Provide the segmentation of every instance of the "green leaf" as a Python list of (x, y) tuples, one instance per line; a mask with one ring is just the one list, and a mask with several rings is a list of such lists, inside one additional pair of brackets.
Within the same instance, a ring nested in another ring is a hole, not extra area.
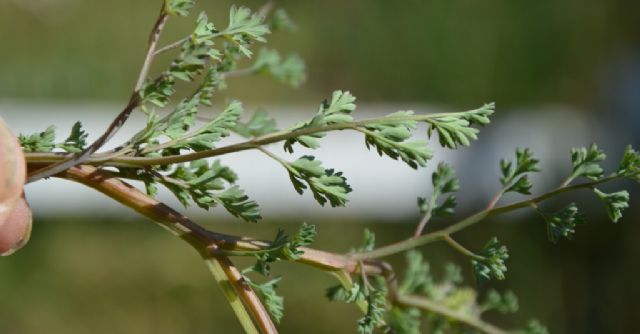
[(304, 61), (298, 55), (289, 55), (283, 61), (277, 51), (275, 50), (262, 49), (259, 53), (253, 66), (254, 72), (261, 74), (265, 74), (282, 83), (297, 87), (304, 82), (306, 78)]
[(490, 240), (479, 254), (482, 259), (473, 259), (472, 264), (476, 280), (479, 284), (483, 283), (493, 278), (499, 280), (504, 280), (507, 269), (505, 262), (509, 257), (507, 248), (499, 243), (497, 238), (494, 238)]
[(386, 155), (395, 160), (401, 159), (411, 167), (415, 169), (419, 166), (424, 167), (428, 160), (432, 159), (432, 152), (427, 146), (427, 142), (422, 140), (408, 141), (411, 136), (411, 131), (416, 128), (416, 121), (410, 120), (403, 120), (399, 121), (398, 117), (412, 116), (414, 111), (399, 111), (386, 116), (390, 121), (376, 124), (368, 125), (365, 132), (365, 143), (368, 148), (375, 147), (379, 155)]
[(271, 31), (276, 31), (280, 30), (287, 31), (295, 31), (296, 27), (295, 23), (293, 21), (289, 16), (284, 9), (278, 8), (273, 13), (270, 20), (269, 25)]
[(228, 36), (235, 44), (238, 47), (239, 51), (247, 57), (251, 57), (252, 53), (248, 48), (249, 45), (254, 42), (266, 42), (264, 35), (271, 33), (267, 25), (263, 23), (264, 18), (256, 13), (252, 14), (249, 8), (232, 6), (229, 15), (229, 23), (226, 29), (221, 32), (220, 34)]
[(490, 116), (494, 114), (495, 110), (495, 103), (488, 103), (478, 109), (469, 111), (462, 113), (462, 117), (466, 120), (475, 125), (484, 126), (490, 124)]
[(533, 154), (528, 148), (522, 149), (518, 148), (516, 151), (516, 160), (515, 165), (510, 161), (503, 159), (500, 162), (500, 167), (502, 174), (500, 180), (503, 187), (505, 187), (505, 192), (517, 192), (523, 194), (530, 194), (531, 184), (529, 181), (527, 173), (535, 172), (539, 172), (540, 170), (538, 166), (539, 160), (534, 158), (533, 159)]
[(523, 330), (516, 331), (515, 334), (549, 334), (549, 333), (545, 326), (541, 324), (538, 320), (531, 320)]
[(449, 195), (444, 198), (446, 199), (439, 204), (436, 202), (441, 196), (459, 190), (459, 182), (452, 167), (444, 162), (440, 162), (432, 175), (433, 192), (429, 200), (422, 198), (418, 198), (418, 206), (422, 214), (426, 214), (430, 211), (435, 216), (445, 217), (453, 215), (457, 202), (455, 195)]
[(285, 259), (295, 261), (299, 259), (305, 252), (300, 248), (312, 244), (317, 234), (315, 226), (304, 223), (303, 224), (295, 236), (290, 240), (288, 236), (281, 230), (278, 231), (267, 252), (258, 254), (256, 255), (257, 259), (256, 263), (244, 272), (256, 272), (269, 277), (271, 263)]
[(142, 89), (138, 92), (139, 96), (142, 103), (150, 103), (159, 107), (163, 107), (167, 105), (171, 96), (175, 93), (174, 86), (175, 82), (172, 76), (166, 75), (161, 75), (157, 80), (153, 81), (146, 81)]
[(597, 144), (593, 144), (588, 148), (574, 148), (571, 150), (572, 168), (572, 174), (569, 180), (572, 180), (578, 177), (585, 177), (592, 180), (596, 180), (603, 176), (603, 170), (600, 166), (599, 163), (605, 160), (606, 156), (602, 150), (598, 149)]
[(433, 209), (433, 215), (437, 217), (446, 217), (454, 215), (455, 209), (457, 205), (457, 201), (455, 196), (454, 195), (450, 195), (446, 197), (444, 201), (443, 201)]
[(226, 210), (234, 216), (242, 219), (248, 222), (256, 222), (261, 218), (259, 205), (254, 201), (249, 199), (242, 189), (237, 186), (233, 186), (214, 196), (213, 195), (213, 200), (218, 202), (224, 206)]
[(612, 222), (616, 222), (622, 218), (622, 211), (628, 207), (629, 197), (629, 193), (625, 190), (612, 193), (605, 193), (596, 188), (593, 189), (595, 193), (601, 200), (605, 202), (609, 218)]
[[(459, 190), (459, 182), (452, 167), (445, 163), (442, 162), (438, 164), (436, 171), (432, 175), (433, 192), (432, 197), (435, 196), (436, 199), (442, 195), (455, 192)], [(453, 215), (457, 203), (455, 195), (449, 195), (438, 205), (433, 208), (433, 216), (448, 216)]]
[(53, 125), (46, 128), (43, 132), (33, 134), (26, 136), (21, 134), (17, 137), (25, 153), (38, 152), (50, 152), (56, 147), (55, 142), (55, 127)]
[(429, 129), (429, 137), (431, 137), (434, 131), (437, 132), (440, 144), (444, 147), (454, 149), (458, 147), (458, 145), (469, 146), (470, 144), (470, 140), (476, 140), (478, 131), (477, 129), (471, 127), (471, 122), (463, 118), (452, 116), (445, 117), (434, 119), (430, 122), (431, 127)]
[(454, 149), (460, 145), (465, 146), (469, 146), (471, 140), (476, 140), (479, 130), (471, 126), (474, 125), (484, 126), (490, 123), (490, 117), (494, 112), (494, 103), (484, 105), (484, 106), (478, 109), (460, 113), (455, 113), (448, 115), (425, 120), (429, 124), (428, 135), (430, 137), (437, 132), (440, 144), (444, 147)]
[(444, 281), (448, 284), (458, 284), (462, 283), (464, 279), (462, 275), (462, 268), (459, 266), (453, 263), (447, 263), (445, 266), (445, 270)]
[(380, 290), (373, 290), (367, 297), (367, 310), (365, 316), (358, 321), (358, 334), (372, 334), (377, 326), (381, 323), (386, 312), (386, 291)]
[(181, 47), (181, 51), (179, 55), (171, 64), (168, 71), (164, 73), (164, 76), (175, 78), (188, 82), (193, 81), (196, 76), (202, 73), (210, 60), (220, 60), (221, 55), (219, 51), (213, 48), (214, 43), (213, 40), (216, 36), (216, 31), (214, 25), (209, 21), (206, 15), (203, 11), (199, 16), (196, 23), (196, 27), (190, 37), (184, 41)]
[(547, 231), (548, 237), (551, 242), (555, 243), (562, 237), (569, 239), (575, 234), (575, 229), (576, 225), (584, 224), (585, 222), (584, 216), (579, 213), (575, 203), (571, 203), (570, 205), (559, 211), (551, 215), (543, 215), (547, 225)]
[(287, 168), (292, 182), (296, 191), (301, 195), (308, 187), (312, 192), (315, 198), (322, 206), (328, 201), (332, 207), (340, 206), (344, 206), (348, 200), (347, 194), (352, 191), (351, 187), (346, 183), (346, 178), (342, 176), (342, 172), (336, 172), (332, 169), (324, 169), (319, 161), (311, 156), (304, 156), (289, 164)]
[[(322, 127), (330, 124), (347, 123), (353, 120), (351, 113), (356, 108), (355, 101), (355, 97), (348, 92), (338, 90), (333, 92), (331, 101), (323, 101), (316, 115), (309, 121), (296, 124), (290, 131), (295, 131), (310, 128)], [(315, 139), (324, 137), (325, 133), (320, 132), (307, 135), (305, 135), (285, 140), (284, 147), (286, 151), (293, 153), (293, 146), (296, 142), (306, 147), (314, 149), (319, 147), (319, 142)]]
[(505, 314), (510, 313), (514, 313), (518, 311), (519, 305), (517, 296), (511, 291), (508, 291), (501, 295), (498, 291), (491, 289), (486, 294), (484, 302), (482, 303), (482, 307), (486, 310), (496, 310), (501, 313)]
[(180, 141), (175, 147), (184, 147), (189, 148), (195, 151), (199, 151), (208, 150), (214, 148), (214, 144), (222, 138), (229, 136), (231, 132), (236, 126), (244, 110), (241, 102), (236, 100), (232, 100), (219, 115), (212, 120), (206, 123), (196, 131)]
[(358, 252), (363, 252), (372, 251), (375, 247), (375, 235), (372, 231), (367, 228), (364, 229), (363, 245), (358, 250)]
[(384, 333), (413, 334), (419, 334), (423, 333), (421, 330), (422, 320), (421, 318), (422, 314), (418, 308), (406, 308), (394, 307), (387, 313), (387, 317), (386, 321), (388, 324), (385, 329)]
[(195, 123), (195, 117), (198, 111), (199, 100), (191, 98), (193, 99), (186, 99), (182, 100), (173, 112), (169, 115), (165, 122), (166, 124), (163, 129), (163, 134), (172, 139), (177, 139), (183, 136)]
[(221, 165), (219, 161), (215, 161), (211, 164), (204, 159), (178, 165), (169, 172), (165, 173), (149, 170), (144, 171), (122, 168), (120, 170), (123, 176), (142, 180), (147, 187), (147, 192), (153, 194), (157, 192), (156, 183), (161, 184), (171, 191), (184, 206), (188, 206), (193, 202), (199, 207), (207, 210), (218, 205), (224, 206), (227, 211), (234, 216), (249, 222), (255, 222), (261, 218), (258, 204), (247, 197), (243, 190), (234, 184), (237, 180), (237, 176), (230, 168)]
[[(327, 102), (323, 103), (321, 112), (325, 117), (325, 119), (328, 124), (345, 122), (345, 119), (339, 119), (334, 121), (331, 116), (341, 115), (345, 115), (349, 114), (356, 109), (355, 101), (356, 99), (350, 92), (346, 91), (342, 91), (338, 90), (333, 92), (331, 101), (328, 105)], [(353, 119), (349, 119), (350, 122)]]
[(258, 295), (263, 302), (264, 305), (271, 317), (278, 323), (280, 322), (284, 314), (284, 298), (278, 295), (276, 292), (277, 283), (282, 279), (279, 277), (273, 279), (262, 284), (258, 284), (253, 281), (249, 279), (245, 275), (245, 280), (254, 290)]
[(212, 104), (213, 93), (220, 89), (224, 86), (224, 80), (220, 73), (213, 68), (209, 68), (201, 86), (197, 93), (199, 100), (202, 105), (211, 106)]
[(361, 284), (354, 282), (350, 290), (345, 289), (342, 285), (338, 285), (330, 287), (326, 290), (325, 296), (331, 301), (335, 301), (349, 303), (353, 303), (359, 300), (363, 300), (365, 297), (365, 290)]
[(82, 129), (82, 125), (80, 122), (76, 122), (73, 126), (70, 134), (68, 138), (59, 146), (66, 151), (72, 153), (78, 153), (82, 151), (86, 145), (86, 141), (88, 134)]
[(438, 164), (436, 169), (432, 175), (432, 183), (434, 188), (434, 192), (436, 192), (440, 194), (444, 194), (459, 191), (459, 182), (455, 174), (455, 170), (449, 165), (443, 162)]
[(424, 261), (421, 253), (416, 250), (411, 250), (405, 253), (405, 258), (407, 264), (405, 274), (399, 285), (399, 291), (404, 294), (420, 294), (429, 296), (433, 293), (435, 284), (430, 272), (430, 267), (428, 263)]
[(277, 127), (276, 122), (273, 118), (269, 117), (268, 113), (263, 110), (259, 110), (254, 113), (249, 121), (245, 123), (239, 122), (236, 125), (233, 129), (233, 131), (246, 138), (258, 137), (277, 131)]
[(194, 5), (196, 0), (164, 0), (164, 12), (170, 15), (177, 16), (187, 16)]
[(640, 183), (640, 154), (636, 151), (629, 145), (625, 150), (617, 172), (618, 174), (623, 176), (634, 180)]

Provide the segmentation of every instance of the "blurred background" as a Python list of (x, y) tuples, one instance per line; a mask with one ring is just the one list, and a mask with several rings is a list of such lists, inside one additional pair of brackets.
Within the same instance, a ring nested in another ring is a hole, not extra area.
[[(297, 23), (297, 32), (272, 35), (268, 47), (300, 54), (307, 62), (308, 82), (295, 90), (262, 78), (240, 78), (229, 82), (231, 88), (220, 94), (213, 111), (229, 97), (243, 100), (248, 111), (265, 106), (283, 127), (311, 116), (320, 101), (336, 89), (350, 90), (358, 99), (360, 117), (385, 114), (404, 108), (419, 112), (468, 110), (495, 100), (498, 112), (472, 148), (454, 152), (437, 150), (432, 166), (440, 159), (454, 164), (462, 181), (457, 219), (482, 208), (499, 186), (498, 159), (512, 156), (516, 147), (531, 147), (542, 160), (543, 175), (534, 178), (534, 192), (540, 193), (560, 183), (570, 172), (569, 148), (597, 142), (610, 155), (606, 166), (613, 169), (626, 144), (640, 145), (640, 2), (624, 0), (455, 1), (277, 1)], [(35, 213), (34, 232), (29, 246), (13, 256), (0, 259), (0, 333), (240, 333), (240, 329), (221, 293), (196, 254), (174, 237), (99, 194), (62, 181), (44, 181), (26, 188)], [(82, 120), (95, 138), (127, 100), (142, 62), (148, 33), (161, 1), (2, 0), (0, 8), (0, 113), (17, 132), (32, 133), (55, 123), (62, 136), (76, 120)], [(616, 183), (606, 189), (629, 188), (632, 200), (623, 220), (615, 225), (608, 222), (603, 207), (589, 192), (562, 197), (543, 205), (550, 211), (576, 200), (590, 222), (579, 228), (574, 240), (550, 244), (540, 218), (527, 211), (490, 220), (460, 234), (457, 238), (471, 249), (478, 249), (495, 234), (510, 248), (508, 280), (479, 288), (512, 289), (520, 298), (520, 313), (489, 318), (510, 329), (536, 317), (554, 333), (634, 333), (640, 326), (640, 271), (638, 185)], [(342, 133), (329, 136), (316, 154), (326, 165), (344, 171), (355, 190), (347, 209), (320, 208), (309, 196), (298, 196), (288, 184), (286, 173), (267, 159), (250, 152), (222, 158), (239, 173), (241, 186), (262, 205), (265, 219), (256, 225), (238, 222), (222, 212), (187, 211), (199, 222), (218, 231), (271, 239), (278, 227), (291, 231), (304, 221), (319, 225), (318, 247), (343, 252), (360, 243), (365, 226), (377, 233), (379, 246), (408, 236), (420, 218), (414, 198), (430, 194), (430, 168), (415, 172), (403, 164), (368, 153), (358, 135)], [(330, 304), (323, 298), (325, 288), (336, 283), (327, 274), (283, 263), (273, 270), (284, 277), (278, 290), (285, 298), (285, 316), (281, 325), (282, 333), (354, 333), (359, 313), (350, 305)], [(449, 260), (462, 265), (468, 284), (473, 284), (467, 260), (443, 245), (435, 244), (421, 249), (437, 273)], [(205, 9), (217, 26), (226, 26), (228, 7), (233, 3), (258, 8), (261, 1), (219, 1), (199, 1), (196, 11)], [(190, 32), (195, 18), (171, 19), (160, 43), (168, 43)], [(137, 115), (115, 143), (124, 139), (145, 121)], [(171, 59), (161, 56), (156, 71)], [(403, 257), (389, 259), (399, 267)], [(183, 210), (166, 195), (167, 202)], [(435, 221), (431, 229), (447, 223)]]

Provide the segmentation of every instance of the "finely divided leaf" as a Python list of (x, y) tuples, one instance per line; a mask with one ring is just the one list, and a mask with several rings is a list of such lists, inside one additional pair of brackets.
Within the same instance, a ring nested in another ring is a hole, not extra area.
[(68, 152), (73, 153), (78, 153), (82, 151), (86, 145), (86, 141), (88, 134), (82, 129), (82, 125), (80, 122), (76, 122), (73, 126), (71, 132), (69, 136), (63, 143), (58, 146)]
[(233, 129), (233, 131), (242, 136), (246, 138), (258, 137), (277, 131), (277, 127), (276, 122), (273, 118), (269, 117), (268, 113), (263, 110), (259, 110), (254, 113), (249, 121), (245, 123), (238, 122)]
[(497, 238), (494, 238), (490, 240), (479, 254), (483, 259), (473, 259), (472, 264), (477, 282), (480, 284), (485, 282), (493, 278), (499, 280), (505, 279), (505, 273), (507, 269), (505, 262), (509, 257), (507, 248), (499, 243)]
[(426, 141), (420, 140), (409, 141), (412, 131), (416, 126), (416, 121), (412, 120), (399, 120), (398, 116), (409, 116), (413, 115), (413, 111), (399, 111), (389, 115), (384, 118), (389, 118), (389, 122), (383, 122), (366, 126), (365, 135), (365, 143), (368, 148), (375, 147), (379, 155), (386, 155), (396, 160), (401, 159), (411, 167), (415, 169), (419, 166), (424, 167), (428, 160), (432, 159), (432, 152), (427, 146)]
[(304, 82), (306, 78), (304, 61), (298, 55), (289, 55), (283, 61), (276, 50), (262, 49), (259, 53), (253, 66), (253, 71), (260, 74), (265, 74), (273, 78), (282, 83), (297, 87)]
[(229, 23), (226, 29), (219, 33), (222, 35), (228, 36), (238, 48), (241, 53), (248, 57), (252, 57), (252, 53), (249, 49), (248, 46), (254, 42), (266, 42), (264, 35), (271, 33), (267, 25), (263, 23), (264, 18), (256, 13), (251, 14), (251, 10), (246, 7), (240, 7), (232, 6), (229, 15)]
[(497, 291), (492, 289), (488, 291), (484, 301), (482, 304), (484, 311), (492, 310), (496, 310), (501, 313), (507, 314), (508, 313), (514, 313), (518, 311), (519, 305), (517, 296), (511, 291), (507, 291), (503, 294), (501, 294)]
[(603, 170), (600, 166), (599, 163), (605, 160), (606, 156), (602, 150), (598, 149), (597, 144), (593, 144), (588, 148), (575, 148), (571, 150), (572, 168), (572, 174), (569, 180), (572, 180), (578, 177), (585, 177), (592, 180), (596, 180), (603, 176)]
[(164, 12), (170, 15), (177, 16), (187, 16), (194, 5), (196, 0), (164, 0)]
[(346, 183), (346, 179), (341, 172), (336, 172), (332, 169), (324, 169), (319, 161), (311, 156), (304, 156), (299, 159), (289, 164), (287, 168), (289, 172), (290, 178), (297, 192), (301, 195), (305, 189), (309, 188), (312, 192), (316, 200), (323, 206), (328, 201), (332, 207), (340, 206), (344, 206), (348, 200), (347, 194), (352, 191), (351, 187)]
[(606, 206), (608, 215), (611, 221), (615, 223), (622, 217), (622, 211), (628, 207), (629, 197), (629, 193), (625, 190), (612, 193), (605, 193), (594, 187), (595, 194), (603, 201), (604, 201)]
[(625, 150), (617, 172), (618, 174), (623, 176), (634, 180), (640, 183), (640, 154), (636, 151), (629, 145)]
[(575, 229), (576, 225), (584, 224), (585, 222), (584, 216), (579, 213), (575, 203), (571, 203), (569, 206), (553, 214), (549, 215), (542, 214), (547, 226), (547, 231), (548, 237), (551, 242), (555, 243), (562, 237), (569, 239), (575, 234)]
[(38, 152), (50, 152), (56, 147), (55, 142), (55, 126), (49, 126), (42, 132), (33, 134), (26, 136), (21, 134), (17, 137), (25, 153)]
[(519, 148), (516, 151), (516, 160), (515, 165), (510, 161), (503, 159), (500, 162), (500, 167), (502, 174), (500, 181), (503, 187), (505, 187), (505, 192), (517, 192), (523, 194), (530, 194), (531, 183), (529, 181), (527, 173), (535, 172), (539, 172), (540, 170), (538, 166), (539, 160), (534, 158), (532, 152), (527, 148), (523, 150)]

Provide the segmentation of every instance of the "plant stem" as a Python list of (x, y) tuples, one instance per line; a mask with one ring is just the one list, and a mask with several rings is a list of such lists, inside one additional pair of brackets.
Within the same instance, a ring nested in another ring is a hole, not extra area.
[(427, 210), (424, 214), (419, 223), (414, 233), (414, 238), (418, 238), (422, 233), (426, 225), (429, 221), (432, 215), (433, 209), (436, 203), (436, 199), (438, 195), (437, 193), (433, 193), (430, 198), (430, 201)]
[(149, 70), (154, 58), (155, 52), (160, 35), (169, 16), (164, 12), (164, 4), (163, 6), (149, 38), (148, 49), (141, 69), (138, 77), (134, 91), (139, 91), (142, 87), (145, 81), (148, 76)]
[(237, 298), (237, 294), (228, 280), (224, 270), (219, 262), (214, 258), (209, 258), (204, 261), (214, 277), (214, 278), (223, 291), (223, 293), (229, 302), (235, 314), (244, 330), (246, 334), (257, 334), (259, 333), (254, 324), (250, 316), (239, 298)]
[[(81, 183), (97, 190), (151, 219), (164, 228), (187, 242), (200, 252), (205, 259), (216, 258), (225, 271), (225, 276), (255, 320), (259, 328), (265, 333), (275, 333), (275, 328), (263, 305), (250, 287), (246, 287), (241, 275), (226, 256), (228, 251), (230, 255), (238, 254), (245, 255), (272, 247), (270, 243), (249, 238), (226, 235), (207, 230), (169, 207), (116, 178), (112, 173), (86, 165), (72, 168), (59, 176)], [(466, 218), (442, 230), (426, 234), (418, 238), (413, 238), (368, 252), (344, 255), (308, 248), (300, 248), (303, 252), (297, 262), (336, 274), (343, 281), (346, 275), (363, 273), (387, 277), (396, 277), (387, 263), (372, 259), (394, 254), (438, 240), (446, 240), (451, 234), (466, 228), (488, 217), (529, 206), (569, 191), (592, 187), (600, 183), (607, 182), (620, 177), (614, 174), (599, 180), (556, 189), (536, 197), (489, 210), (484, 210)], [(394, 294), (390, 297), (394, 303), (407, 307), (415, 307), (436, 313), (461, 322), (489, 334), (504, 334), (505, 332), (483, 321), (478, 317), (473, 317), (448, 308), (423, 297)], [(221, 273), (214, 273), (219, 278)]]
[(476, 260), (482, 261), (486, 260), (485, 258), (476, 254), (469, 250), (453, 239), (450, 235), (446, 234), (443, 236), (443, 240), (447, 242), (450, 246), (459, 252), (468, 257), (472, 258)]
[(128, 119), (133, 110), (138, 107), (140, 102), (138, 92), (144, 82), (153, 59), (153, 52), (157, 44), (159, 37), (168, 17), (164, 10), (164, 4), (150, 34), (148, 50), (134, 90), (125, 108), (120, 112), (101, 136), (81, 152), (66, 158), (56, 163), (44, 167), (28, 175), (26, 183), (30, 183), (37, 180), (55, 175), (74, 166), (81, 164), (90, 159), (93, 154), (115, 135)]
[[(224, 272), (226, 282), (232, 286), (236, 294), (230, 301), (234, 310), (239, 316), (243, 326), (248, 326), (235, 302), (239, 296), (248, 313), (251, 314), (261, 332), (267, 334), (278, 333), (265, 307), (253, 290), (247, 285), (242, 276), (222, 250), (220, 244), (226, 242), (218, 234), (211, 232), (160, 202), (151, 198), (134, 187), (119, 180), (112, 173), (84, 165), (68, 169), (63, 176), (74, 181), (84, 184), (101, 192), (151, 219), (159, 225), (187, 242), (202, 255), (205, 261), (212, 260), (216, 263), (207, 262), (217, 280), (222, 273), (217, 271), (218, 264)], [(223, 290), (227, 289), (223, 285)]]
[[(324, 132), (358, 129), (373, 124), (401, 122), (412, 120), (423, 122), (432, 119), (447, 117), (463, 114), (464, 112), (458, 113), (438, 113), (423, 115), (384, 117), (373, 118), (359, 121), (304, 128), (292, 131), (286, 130), (272, 133), (243, 142), (203, 151), (179, 155), (174, 155), (162, 157), (117, 157), (110, 159), (111, 155), (98, 154), (86, 160), (85, 163), (95, 165), (110, 166), (133, 167), (139, 167), (155, 165), (164, 165), (180, 163), (258, 148), (260, 146), (266, 145), (306, 135)], [(24, 155), (27, 161), (40, 163), (47, 162), (51, 163), (64, 160), (70, 155), (64, 155), (57, 153), (28, 153)]]
[(358, 260), (363, 259), (373, 259), (388, 256), (402, 252), (440, 240), (444, 240), (447, 236), (456, 233), (489, 217), (509, 212), (539, 203), (563, 193), (586, 188), (591, 188), (598, 184), (610, 181), (620, 177), (615, 174), (608, 176), (595, 181), (564, 187), (560, 187), (538, 196), (526, 200), (515, 202), (511, 204), (491, 209), (486, 209), (476, 213), (448, 227), (441, 230), (425, 234), (417, 238), (411, 238), (370, 251), (351, 254), (351, 257)]

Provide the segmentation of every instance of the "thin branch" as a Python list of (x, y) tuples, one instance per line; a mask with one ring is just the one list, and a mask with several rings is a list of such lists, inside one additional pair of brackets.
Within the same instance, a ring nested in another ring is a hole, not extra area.
[(131, 113), (139, 104), (139, 99), (137, 93), (134, 93), (131, 97), (128, 104), (112, 122), (104, 133), (95, 141), (81, 152), (75, 155), (64, 155), (66, 156), (55, 155), (58, 159), (55, 163), (48, 165), (29, 174), (25, 183), (30, 183), (40, 179), (49, 177), (57, 174), (77, 165), (81, 164), (90, 159), (92, 155), (104, 145), (123, 125), (129, 117)]
[(179, 47), (186, 41), (190, 38), (191, 38), (191, 35), (190, 35), (163, 47), (156, 50), (153, 54), (153, 56), (156, 56), (163, 53)]
[(256, 68), (252, 67), (248, 67), (246, 68), (227, 72), (220, 74), (223, 79), (240, 77), (254, 74), (256, 72)]
[(498, 193), (497, 192), (493, 198), (492, 198), (487, 207), (486, 210), (490, 210), (494, 208), (497, 204), (504, 194), (505, 190), (505, 188), (502, 188)]
[(149, 38), (149, 44), (147, 53), (133, 93), (132, 94), (127, 105), (112, 122), (104, 133), (95, 141), (81, 152), (57, 163), (47, 166), (28, 175), (26, 183), (30, 183), (37, 180), (55, 175), (67, 169), (85, 162), (108, 141), (115, 135), (128, 119), (133, 110), (140, 104), (138, 93), (143, 84), (148, 72), (153, 59), (153, 54), (162, 30), (168, 17), (164, 10), (164, 4), (155, 23)]
[(168, 14), (164, 13), (164, 4), (163, 6), (149, 38), (148, 48), (143, 65), (139, 74), (136, 85), (134, 90), (139, 91), (142, 87), (145, 81), (148, 76), (149, 70), (154, 58), (155, 50), (161, 33), (168, 18)]
[(433, 209), (436, 203), (437, 194), (435, 193), (434, 192), (431, 196), (429, 204), (427, 210), (424, 214), (419, 223), (414, 233), (414, 238), (418, 238), (422, 233), (426, 225), (429, 221), (432, 215)]
[(465, 247), (453, 239), (450, 235), (447, 234), (443, 236), (443, 240), (447, 242), (450, 246), (459, 252), (466, 256), (477, 260), (482, 261), (486, 260), (484, 257), (480, 256), (469, 250)]

